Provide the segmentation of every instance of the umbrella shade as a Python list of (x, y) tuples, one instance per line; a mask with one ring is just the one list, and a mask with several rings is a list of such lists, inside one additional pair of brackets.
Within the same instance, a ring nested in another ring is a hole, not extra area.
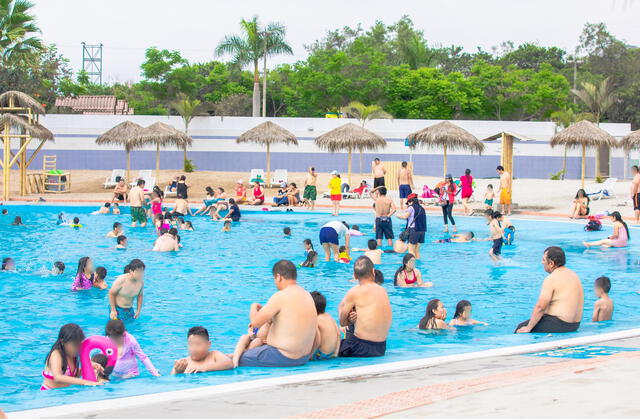
[(551, 137), (550, 143), (551, 147), (561, 146), (565, 146), (569, 148), (580, 148), (582, 152), (581, 177), (581, 183), (583, 189), (584, 187), (585, 171), (586, 153), (586, 149), (595, 147), (606, 146), (613, 147), (618, 146), (615, 138), (592, 122), (584, 120), (575, 123), (564, 129)]
[(284, 128), (270, 121), (266, 121), (247, 131), (242, 134), (236, 139), (236, 143), (254, 143), (261, 144), (266, 146), (267, 182), (270, 182), (270, 150), (271, 144), (280, 143), (298, 145), (297, 137), (292, 133)]
[(192, 145), (192, 138), (183, 132), (178, 130), (172, 126), (161, 122), (157, 122), (141, 130), (139, 135), (132, 140), (134, 144), (141, 147), (147, 145), (152, 144), (156, 145), (156, 179), (159, 183), (160, 157), (160, 148), (172, 145), (182, 148), (186, 148)]
[(621, 139), (619, 145), (626, 150), (636, 149), (640, 148), (640, 130), (636, 130), (627, 135)]
[(349, 184), (351, 184), (351, 155), (354, 150), (364, 151), (367, 150), (374, 150), (385, 147), (387, 143), (385, 139), (379, 135), (360, 126), (353, 123), (348, 123), (341, 126), (319, 136), (315, 140), (316, 145), (320, 148), (331, 152), (348, 151), (348, 164)]
[(44, 108), (40, 103), (30, 96), (22, 92), (16, 91), (8, 91), (0, 94), (0, 107), (8, 107), (11, 105), (12, 107), (27, 108), (31, 109), (31, 111), (37, 114), (45, 114)]
[(447, 150), (466, 150), (479, 153), (484, 152), (485, 145), (472, 134), (460, 127), (448, 121), (443, 121), (408, 135), (407, 138), (410, 146), (415, 147), (418, 145), (424, 145), (428, 147), (442, 147), (444, 160), (444, 173), (447, 174)]
[(1, 115), (0, 116), (0, 130), (4, 130), (5, 124), (9, 124), (10, 127), (17, 128), (34, 137), (43, 140), (53, 140), (53, 133), (40, 124), (34, 122), (30, 123), (26, 117), (19, 115), (6, 113)]
[(130, 151), (139, 146), (137, 139), (142, 132), (143, 128), (139, 125), (130, 121), (124, 121), (109, 130), (100, 136), (95, 141), (97, 145), (120, 145), (125, 149), (126, 153), (127, 179), (129, 182), (130, 178)]

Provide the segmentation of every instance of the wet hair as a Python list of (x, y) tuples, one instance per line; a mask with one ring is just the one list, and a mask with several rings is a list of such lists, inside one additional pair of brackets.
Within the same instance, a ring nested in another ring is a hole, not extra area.
[(465, 175), (467, 175), (467, 176), (471, 174), (471, 170), (468, 168), (466, 169), (465, 170)]
[(116, 337), (123, 336), (126, 331), (125, 326), (123, 321), (119, 319), (112, 319), (107, 322), (105, 329), (105, 335), (109, 337)]
[(115, 230), (120, 227), (122, 227), (122, 224), (119, 222), (115, 222), (113, 225), (113, 230)]
[(273, 265), (272, 272), (273, 276), (279, 275), (288, 280), (297, 280), (297, 271), (295, 265), (290, 261), (284, 259), (277, 262)]
[(100, 378), (107, 380), (109, 379), (110, 372), (114, 369), (112, 368), (107, 368), (108, 358), (107, 356), (101, 353), (96, 353), (91, 357), (91, 361), (96, 363), (102, 366), (103, 368), (103, 373), (99, 373)]
[(314, 260), (318, 255), (318, 253), (313, 250), (310, 250), (307, 254), (305, 261), (301, 264), (301, 267), (314, 267)]
[[(79, 276), (84, 273), (84, 271), (88, 263), (91, 259), (90, 257), (86, 256), (85, 257), (81, 257), (78, 262), (77, 272), (76, 273), (76, 277)], [(93, 281), (93, 275), (91, 278), (87, 278), (90, 279), (92, 283)]]
[(387, 194), (387, 190), (386, 187), (383, 186), (378, 189), (379, 194), (385, 196)]
[(283, 229), (283, 233), (286, 235), (290, 235), (291, 233), (291, 228), (289, 227), (284, 227)]
[(611, 283), (609, 278), (605, 276), (599, 276), (595, 281), (595, 286), (601, 288), (604, 292), (608, 294), (610, 290), (611, 286)]
[(116, 201), (116, 203), (113, 203), (114, 208), (115, 207), (119, 207), (119, 205)]
[(360, 229), (359, 225), (353, 225), (351, 229), (356, 231), (360, 231)]
[(374, 282), (378, 284), (383, 284), (384, 282), (384, 276), (381, 270), (375, 269), (374, 274)]
[(309, 239), (304, 239), (302, 244), (309, 245), (312, 250), (314, 249), (312, 241)]
[(182, 217), (178, 217), (178, 221), (180, 224), (184, 224), (185, 222), (184, 218)]
[(437, 308), (440, 301), (439, 299), (433, 299), (428, 302), (425, 313), (424, 317), (420, 320), (419, 325), (419, 329), (424, 330), (435, 327), (436, 321), (434, 312)]
[(346, 246), (343, 245), (339, 247), (339, 252), (342, 253), (342, 252), (346, 252)]
[(194, 229), (193, 225), (191, 221), (185, 221), (184, 224), (186, 224), (189, 228), (193, 230)]
[(137, 184), (138, 187), (143, 187), (145, 184), (145, 180), (143, 179), (138, 179)]
[(367, 241), (367, 246), (369, 250), (375, 250), (377, 247), (377, 242), (375, 239), (371, 239)]
[(318, 291), (314, 291), (310, 293), (313, 299), (318, 314), (322, 314), (325, 313), (326, 305), (327, 303), (326, 298), (323, 294)]
[(406, 168), (408, 164), (406, 161), (402, 161), (401, 166), (404, 168)]
[(104, 207), (109, 208), (111, 205), (109, 202), (105, 202)]
[(125, 235), (121, 235), (117, 237), (117, 244), (121, 244), (128, 239), (127, 238)]
[(12, 225), (23, 225), (21, 216), (16, 216), (13, 221)]
[(55, 263), (54, 261), (54, 266), (57, 270), (58, 268), (59, 273), (63, 273), (65, 269), (65, 264), (61, 261), (56, 261)]
[(206, 186), (205, 188), (205, 192), (206, 191), (208, 195), (213, 196), (214, 194), (214, 190), (210, 186)]
[(488, 184), (487, 187), (487, 188), (492, 189), (493, 189), (493, 185), (492, 184)]
[(566, 263), (566, 258), (565, 253), (561, 247), (555, 246), (551, 246), (546, 248), (544, 252), (546, 256), (547, 260), (553, 262), (556, 268), (564, 266)]
[(453, 317), (454, 319), (460, 317), (466, 308), (467, 307), (471, 307), (471, 303), (467, 300), (461, 300), (457, 303), (456, 307), (455, 312)]
[[(67, 355), (65, 351), (64, 344), (72, 342), (80, 346), (85, 337), (84, 333), (78, 324), (69, 323), (62, 326), (56, 339), (45, 359), (45, 365), (47, 365), (51, 355), (55, 351), (59, 351), (62, 359), (62, 371), (66, 372), (68, 366)], [(79, 365), (79, 356), (76, 355), (75, 363), (77, 368)]]
[(359, 280), (361, 279), (370, 278), (373, 276), (374, 264), (367, 256), (362, 256), (355, 260), (354, 267), (354, 277)]
[(231, 226), (231, 221), (229, 220), (225, 220), (227, 221), (224, 221), (223, 225), (226, 225)]
[(2, 209), (2, 214), (4, 215), (8, 214), (8, 210), (6, 209)]
[(73, 220), (73, 224), (79, 224), (80, 220), (79, 217), (74, 217)]
[(97, 267), (95, 272), (97, 277), (103, 280), (105, 279), (107, 275), (107, 271), (105, 267), (99, 266), (101, 267)]
[(578, 199), (581, 192), (582, 192), (583, 197), (587, 199), (587, 202), (590, 202), (590, 199), (587, 194), (585, 190), (583, 189), (578, 189), (578, 190), (575, 196), (575, 199)]
[(493, 216), (493, 212), (495, 212), (491, 209), (487, 209), (484, 211), (484, 215), (489, 216), (487, 217), (491, 217)]
[(131, 260), (127, 267), (130, 271), (135, 271), (141, 269), (143, 270), (147, 268), (146, 267), (144, 263), (139, 259), (135, 259)]
[(398, 268), (394, 275), (394, 286), (397, 286), (398, 278), (399, 274), (406, 269), (407, 264), (413, 259), (415, 259), (414, 255), (410, 253), (408, 253), (404, 255), (402, 262), (402, 267)]
[(190, 328), (188, 332), (187, 337), (188, 338), (193, 335), (195, 336), (199, 336), (203, 338), (208, 341), (210, 340), (209, 334), (207, 329), (201, 326), (195, 326)]
[(176, 237), (178, 236), (178, 231), (175, 227), (171, 227), (173, 228), (169, 229), (168, 233), (173, 236)]
[(7, 270), (7, 265), (11, 262), (13, 262), (13, 259), (9, 257), (5, 257), (2, 261), (1, 270), (3, 271)]
[(470, 231), (466, 234), (472, 238), (472, 240), (475, 236), (474, 232)]
[(628, 239), (630, 239), (630, 231), (627, 224), (626, 223), (622, 218), (620, 212), (616, 211), (613, 212), (609, 215), (614, 218), (615, 221), (622, 223), (626, 231)]
[(504, 167), (502, 165), (498, 165), (496, 168), (497, 171), (504, 171)]

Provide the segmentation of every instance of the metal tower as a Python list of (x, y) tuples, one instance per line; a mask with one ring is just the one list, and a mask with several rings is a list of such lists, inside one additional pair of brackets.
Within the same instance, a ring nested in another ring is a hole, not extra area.
[(82, 42), (83, 51), (82, 52), (82, 69), (87, 75), (91, 83), (96, 84), (102, 84), (102, 44), (96, 45), (88, 45), (84, 42)]

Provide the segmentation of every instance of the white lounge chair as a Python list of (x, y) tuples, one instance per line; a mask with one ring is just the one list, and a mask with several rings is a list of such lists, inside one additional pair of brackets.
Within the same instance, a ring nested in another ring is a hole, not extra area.
[(140, 170), (139, 169), (138, 174), (135, 178), (130, 184), (131, 186), (135, 186), (135, 183), (136, 185), (138, 179), (146, 179), (152, 177), (152, 170)]
[(587, 188), (586, 192), (588, 197), (592, 200), (600, 200), (604, 197), (615, 197), (615, 185), (618, 179), (616, 178), (607, 178), (603, 183), (590, 185)]
[(262, 169), (252, 169), (250, 175), (250, 181), (258, 178), (262, 179), (262, 182), (264, 185), (265, 181), (265, 177), (264, 170)]
[(170, 186), (172, 185), (168, 184), (170, 185), (166, 185), (164, 191), (164, 196), (167, 197), (177, 197), (177, 190), (170, 191)]
[(152, 191), (153, 190), (155, 186), (156, 178), (151, 176), (152, 177), (141, 178), (145, 181), (144, 190)]
[(279, 186), (283, 183), (288, 183), (288, 171), (285, 169), (276, 169), (271, 177), (269, 184), (269, 186), (273, 187), (274, 186)]
[(116, 178), (124, 178), (125, 172), (125, 170), (121, 169), (113, 169), (111, 174), (110, 177), (106, 178), (104, 183), (103, 184), (103, 188), (107, 189), (108, 188), (113, 188), (116, 186), (117, 182)]

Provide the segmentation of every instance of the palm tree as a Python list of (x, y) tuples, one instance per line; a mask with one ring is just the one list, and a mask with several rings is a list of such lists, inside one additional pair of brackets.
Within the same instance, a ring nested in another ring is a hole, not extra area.
[[(598, 125), (603, 115), (616, 103), (617, 99), (614, 90), (614, 85), (611, 78), (607, 77), (596, 85), (588, 82), (581, 83), (582, 89), (572, 89), (571, 92), (585, 105), (595, 118), (594, 122)], [(596, 177), (600, 176), (600, 150), (596, 149), (595, 169)]]
[(272, 22), (263, 27), (258, 20), (258, 16), (255, 16), (249, 21), (242, 19), (240, 23), (241, 30), (241, 34), (226, 35), (216, 48), (215, 52), (217, 56), (228, 54), (233, 56), (233, 62), (240, 66), (245, 66), (253, 63), (254, 75), (253, 100), (252, 103), (252, 116), (256, 117), (260, 115), (259, 59), (264, 58), (266, 72), (266, 56), (282, 53), (292, 54), (292, 49), (284, 40), (286, 29), (282, 24), (276, 22)]
[[(364, 128), (369, 121), (373, 119), (393, 119), (393, 116), (385, 111), (381, 106), (375, 104), (373, 105), (365, 105), (358, 101), (351, 101), (348, 105), (341, 108), (341, 113), (348, 117), (356, 119), (360, 124)], [(360, 174), (362, 174), (363, 166), (363, 150), (359, 148), (360, 158)]]
[[(178, 100), (175, 101), (170, 104), (171, 108), (175, 110), (182, 118), (185, 126), (185, 134), (188, 135), (189, 126), (194, 117), (204, 115), (207, 113), (205, 112), (206, 106), (199, 100), (190, 98), (183, 94), (179, 96)], [(187, 153), (187, 144), (185, 143), (183, 150), (183, 162), (184, 170), (187, 171), (188, 158)]]
[(20, 64), (30, 60), (36, 53), (45, 49), (40, 39), (32, 35), (41, 32), (36, 25), (34, 16), (28, 12), (34, 5), (30, 2), (26, 0), (0, 0), (0, 64), (4, 66), (11, 64)]
[(263, 81), (262, 104), (262, 117), (266, 117), (267, 83), (267, 57), (270, 56), (280, 54), (284, 54), (293, 55), (293, 50), (285, 41), (286, 28), (281, 24), (271, 22), (262, 33), (263, 41)]
[[(595, 116), (591, 113), (587, 112), (577, 113), (571, 108), (564, 109), (554, 112), (550, 115), (551, 120), (555, 122), (557, 128), (567, 128), (573, 123), (578, 122), (584, 120), (595, 122)], [(564, 180), (566, 172), (566, 166), (567, 152), (568, 148), (565, 144), (563, 158), (563, 163), (561, 179)]]

